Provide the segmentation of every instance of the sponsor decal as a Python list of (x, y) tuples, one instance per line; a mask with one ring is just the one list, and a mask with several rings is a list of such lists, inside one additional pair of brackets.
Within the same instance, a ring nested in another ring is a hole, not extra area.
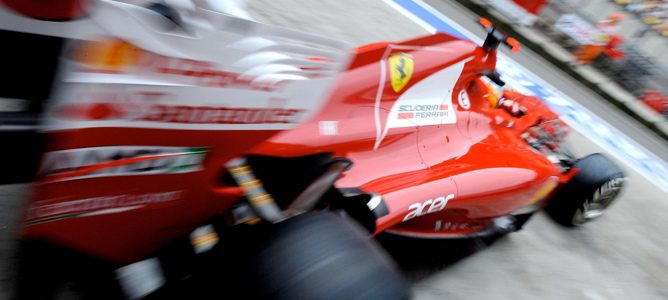
[(413, 218), (440, 211), (444, 209), (448, 201), (454, 198), (456, 196), (453, 194), (449, 194), (449, 195), (427, 200), (426, 201), (412, 204), (409, 206), (407, 215), (404, 217), (403, 222), (413, 219)]
[(136, 194), (126, 194), (96, 197), (53, 203), (48, 203), (52, 201), (40, 201), (36, 202), (29, 208), (27, 217), (29, 225), (77, 217), (115, 213), (139, 208), (147, 205), (163, 203), (169, 202), (180, 199), (183, 191), (171, 191), (154, 193)]
[(437, 220), (435, 223), (434, 231), (448, 231), (471, 230), (478, 230), (483, 228), (483, 224), (473, 223), (459, 223), (448, 221), (441, 220)]
[(463, 89), (459, 92), (458, 97), (458, 101), (459, 107), (465, 110), (469, 110), (471, 105), (469, 96), (465, 89)]
[(464, 66), (467, 60), (454, 64), (423, 79), (404, 92), (394, 103), (389, 114), (385, 131), (389, 128), (394, 128), (448, 124), (452, 124), (456, 123), (456, 116), (452, 104), (453, 89), (460, 76)]
[(116, 176), (189, 173), (202, 170), (202, 163), (207, 152), (206, 148), (198, 147), (170, 147), (148, 146), (111, 146), (107, 147), (98, 147), (82, 148), (48, 152), (43, 157), (39, 173), (47, 181), (60, 181), (90, 178)]
[(322, 135), (326, 136), (331, 135), (337, 135), (338, 133), (338, 121), (319, 121), (319, 134)]
[[(197, 106), (152, 104), (144, 106), (139, 106), (137, 110), (131, 110), (127, 107), (116, 103), (94, 103), (81, 106), (85, 111), (82, 115), (76, 115), (66, 112), (66, 116), (72, 119), (94, 120), (98, 121), (111, 120), (141, 121), (171, 123), (206, 124), (285, 124), (297, 122), (297, 115), (303, 110), (295, 109), (271, 108), (249, 108), (227, 107)], [(62, 109), (65, 111), (73, 109), (69, 108)]]
[(446, 104), (442, 105), (403, 105), (399, 106), (398, 119), (417, 119), (426, 118), (443, 117), (447, 117), (449, 113), (449, 105)]
[(148, 108), (147, 114), (135, 120), (155, 122), (185, 123), (208, 124), (243, 124), (296, 123), (295, 116), (302, 110), (296, 109), (270, 108), (244, 108), (222, 107), (192, 106), (185, 106), (153, 105)]
[(193, 80), (197, 85), (215, 87), (242, 87), (266, 90), (273, 90), (278, 86), (266, 85), (253, 85), (252, 81), (254, 77), (242, 77), (236, 73), (219, 70), (211, 63), (205, 61), (201, 61), (160, 56), (156, 54), (150, 54), (154, 58), (144, 66), (149, 70), (161, 74), (175, 76)]
[[(454, 124), (457, 122), (455, 113), (452, 105), (453, 91), (454, 86), (460, 77), (464, 66), (471, 58), (468, 58), (456, 63), (425, 78), (416, 83), (404, 92), (392, 105), (383, 126), (380, 110), (383, 108), (381, 99), (377, 99), (376, 111), (375, 114), (377, 130), (377, 136), (374, 149), (377, 149), (391, 128), (397, 128), (423, 126), (446, 124)], [(384, 89), (381, 83), (380, 90)]]
[(401, 53), (390, 56), (388, 59), (389, 68), (391, 85), (394, 92), (398, 93), (405, 87), (410, 80), (412, 76), (414, 69), (414, 61), (412, 57), (408, 54), (402, 53)]
[(78, 62), (81, 71), (97, 73), (130, 73), (144, 76), (151, 75), (184, 81), (189, 84), (208, 87), (232, 87), (268, 91), (277, 89), (278, 85), (265, 82), (261, 83), (253, 83), (254, 76), (242, 76), (236, 73), (221, 70), (212, 62), (163, 56), (140, 48), (130, 43), (119, 40), (111, 39), (98, 41), (84, 41), (75, 48), (73, 59)]
[(299, 109), (275, 108), (265, 108), (233, 107), (204, 105), (198, 106), (169, 104), (163, 103), (176, 98), (176, 96), (159, 92), (138, 92), (130, 94), (108, 93), (95, 93), (86, 96), (90, 101), (64, 104), (56, 108), (56, 117), (63, 119), (82, 121), (102, 121), (121, 120), (135, 122), (147, 122), (197, 124), (291, 124), (299, 122), (303, 110)]

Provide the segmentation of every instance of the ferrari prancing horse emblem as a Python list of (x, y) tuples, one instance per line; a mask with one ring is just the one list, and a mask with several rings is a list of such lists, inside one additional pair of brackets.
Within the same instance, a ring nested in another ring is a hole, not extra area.
[(404, 53), (401, 53), (390, 56), (388, 60), (389, 64), (391, 85), (393, 89), (397, 93), (403, 89), (411, 79), (414, 69), (414, 61), (410, 55)]

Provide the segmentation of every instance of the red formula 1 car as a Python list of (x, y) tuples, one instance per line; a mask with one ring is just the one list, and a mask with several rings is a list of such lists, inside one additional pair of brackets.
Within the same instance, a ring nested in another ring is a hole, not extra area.
[[(504, 84), (495, 69), (497, 49), (502, 43), (518, 48), (516, 42), (490, 27), (483, 46), (440, 33), (400, 43), (376, 43), (345, 52), (341, 43), (224, 16), (200, 7), (175, 9), (161, 4), (144, 7), (113, 1), (97, 1), (89, 15), (57, 26), (68, 26), (59, 79), (43, 120), (47, 144), (24, 220), (17, 287), (17, 298), (49, 298), (58, 293), (63, 283), (73, 281), (77, 290), (92, 298), (207, 297), (217, 293), (266, 298), (400, 299), (408, 297), (408, 287), (369, 236), (383, 232), (419, 238), (459, 238), (519, 230), (533, 213), (543, 208), (559, 223), (573, 227), (599, 216), (622, 188), (623, 172), (599, 153), (575, 160), (561, 145), (569, 128), (540, 100), (508, 90), (498, 91), (494, 86)], [(33, 21), (29, 34), (55, 35), (51, 22)], [(29, 20), (19, 12), (1, 10), (4, 26)]]
[[(445, 238), (478, 236), (494, 231), (513, 231), (519, 229), (536, 210), (547, 206), (548, 211), (557, 222), (567, 226), (575, 226), (599, 216), (618, 192), (623, 180), (623, 173), (602, 155), (596, 154), (578, 160), (560, 146), (569, 129), (550, 109), (537, 98), (509, 90), (499, 91), (492, 83), (504, 85), (495, 69), (497, 45), (510, 40), (490, 27), (486, 43), (481, 46), (443, 34), (439, 34), (399, 43), (378, 43), (359, 48), (350, 68), (341, 76), (333, 96), (320, 114), (293, 130), (282, 133), (250, 151), (254, 155), (273, 157), (297, 157), (317, 153), (327, 153), (335, 158), (345, 158), (353, 166), (336, 181), (335, 186), (345, 194), (368, 193), (381, 197), (383, 201), (368, 203), (372, 210), (378, 209), (375, 233), (385, 232), (419, 238)], [(511, 38), (509, 44), (518, 47)]]

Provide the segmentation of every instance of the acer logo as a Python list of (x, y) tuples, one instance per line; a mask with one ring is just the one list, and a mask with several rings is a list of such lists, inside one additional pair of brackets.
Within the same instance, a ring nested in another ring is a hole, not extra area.
[(448, 201), (454, 198), (455, 196), (454, 194), (450, 194), (444, 197), (443, 196), (432, 199), (427, 200), (421, 203), (417, 203), (410, 205), (408, 209), (408, 213), (403, 220), (404, 222), (417, 217), (436, 212), (440, 211), (444, 209)]

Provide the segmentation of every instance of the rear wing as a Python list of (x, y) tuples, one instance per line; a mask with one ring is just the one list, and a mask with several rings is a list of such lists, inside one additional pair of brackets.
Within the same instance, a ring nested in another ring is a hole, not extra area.
[[(89, 35), (84, 42), (75, 42), (68, 51), (61, 86), (47, 114), (46, 131), (95, 127), (125, 127), (216, 130), (288, 129), (306, 120), (325, 102), (336, 75), (348, 65), (348, 45), (319, 37), (236, 18), (200, 8), (180, 14), (179, 21), (157, 15), (148, 9), (115, 1), (101, 1), (95, 13), (90, 16), (91, 21), (100, 27), (101, 31), (95, 35)], [(110, 119), (95, 119), (68, 118), (59, 110), (72, 104), (87, 107), (98, 102), (100, 94), (112, 93), (121, 98), (121, 105), (135, 106), (129, 115), (122, 112)], [(227, 117), (174, 118), (134, 114), (156, 104), (202, 107), (221, 108)], [(280, 109), (275, 115), (269, 112), (262, 116), (233, 116), (241, 109), (254, 110)]]
[[(264, 133), (246, 135), (244, 139), (227, 139), (224, 146), (227, 155), (249, 148), (281, 130), (287, 130), (306, 120), (320, 109), (327, 99), (338, 73), (348, 66), (350, 45), (317, 36), (236, 18), (201, 7), (177, 8), (155, 5), (145, 7), (117, 1), (100, 0), (91, 4), (86, 16), (66, 22), (51, 22), (33, 19), (0, 6), (0, 29), (4, 31), (65, 40), (54, 87), (48, 98), (38, 129), (48, 135), (47, 152), (102, 146), (137, 146), (137, 139), (153, 145), (182, 147), (197, 145), (210, 148), (223, 147), (218, 143), (203, 144), (195, 137), (207, 131), (211, 139), (222, 138), (225, 132), (251, 131)], [(19, 88), (28, 91), (36, 87), (24, 81)], [(147, 139), (138, 138), (148, 133), (153, 136)], [(108, 135), (108, 139), (100, 140), (98, 135)]]

